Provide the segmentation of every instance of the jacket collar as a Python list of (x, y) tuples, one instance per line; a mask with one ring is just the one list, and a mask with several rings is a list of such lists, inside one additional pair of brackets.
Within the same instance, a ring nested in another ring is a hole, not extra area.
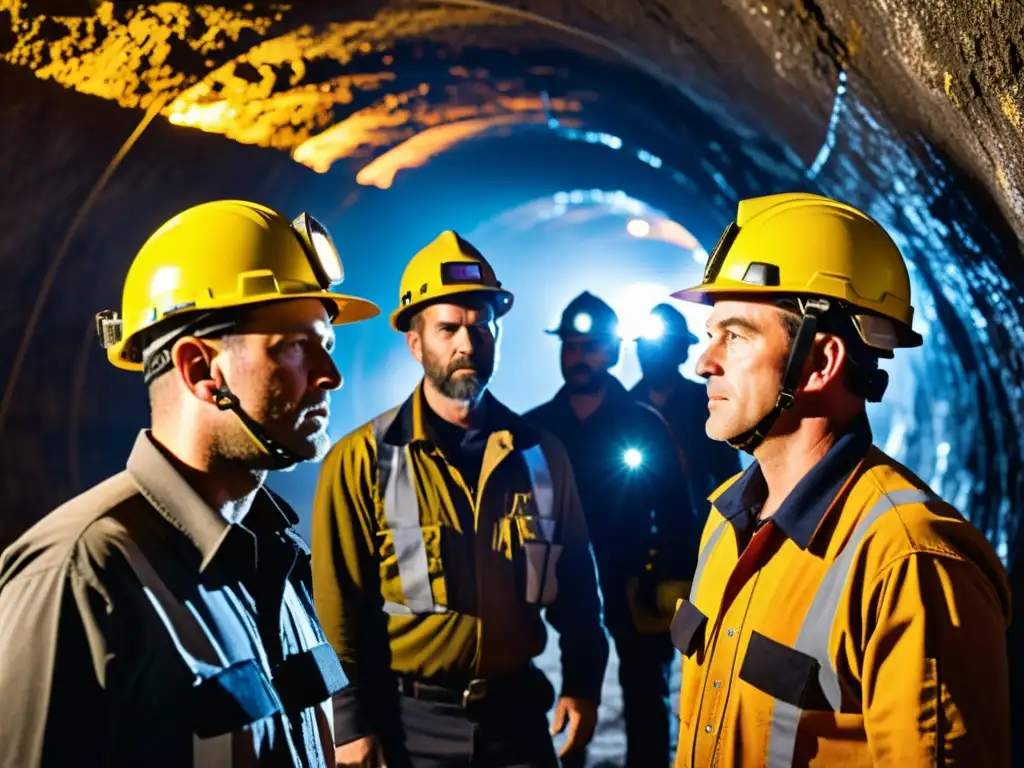
[(223, 548), (228, 539), (240, 538), (250, 544), (255, 559), (255, 540), (252, 530), (286, 530), (298, 522), (297, 515), (285, 504), (279, 503), (271, 492), (261, 487), (254, 497), (252, 507), (244, 519), (245, 525), (229, 523), (206, 503), (181, 475), (165, 451), (154, 440), (149, 429), (139, 433), (127, 462), (127, 472), (143, 495), (158, 512), (193, 543), (202, 557), (200, 571), (205, 570)]
[[(867, 416), (863, 414), (855, 419), (832, 447), (799, 482), (771, 518), (782, 532), (802, 549), (807, 549), (824, 519), (871, 445), (872, 435)], [(740, 539), (746, 540), (759, 512), (767, 498), (768, 490), (759, 464), (755, 460), (736, 481), (715, 499), (714, 506), (731, 523)]]
[[(412, 394), (399, 408), (391, 424), (384, 434), (384, 442), (391, 445), (403, 446), (408, 444), (422, 442), (437, 448), (439, 443), (431, 428), (427, 413), (428, 405), (426, 401), (421, 380)], [(509, 432), (518, 449), (523, 449), (539, 443), (541, 433), (495, 398), (489, 391), (485, 391), (476, 416), (480, 422), (478, 429), (486, 433)]]

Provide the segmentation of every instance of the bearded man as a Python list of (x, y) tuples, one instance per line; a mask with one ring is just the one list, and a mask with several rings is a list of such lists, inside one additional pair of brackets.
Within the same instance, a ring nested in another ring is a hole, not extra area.
[(569, 729), (563, 752), (581, 751), (593, 734), (608, 648), (602, 622), (594, 559), (570, 464), (561, 442), (510, 411), (486, 390), (495, 369), (500, 319), (514, 302), (482, 255), (453, 231), (446, 231), (418, 253), (404, 270), (392, 323), (425, 373), (409, 400), (344, 437), (326, 458), (316, 497), (312, 533), (316, 609), (352, 685), (333, 698), (338, 765), (403, 767), (466, 766), (555, 768), (558, 764), (545, 716), (554, 701), (554, 689), (532, 662), (547, 644), (541, 609), (560, 635), (564, 678), (554, 717), (554, 730)]

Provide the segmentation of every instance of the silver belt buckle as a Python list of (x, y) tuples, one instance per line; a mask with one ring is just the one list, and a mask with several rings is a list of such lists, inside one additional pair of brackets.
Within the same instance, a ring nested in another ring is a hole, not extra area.
[(482, 679), (475, 679), (470, 681), (463, 693), (462, 700), (462, 705), (465, 710), (469, 704), (484, 699), (486, 692), (486, 681)]

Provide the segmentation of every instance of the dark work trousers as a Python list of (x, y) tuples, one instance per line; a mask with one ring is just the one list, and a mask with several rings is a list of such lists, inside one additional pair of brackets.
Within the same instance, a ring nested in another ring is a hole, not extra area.
[(549, 730), (546, 710), (532, 701), (515, 698), (475, 703), (468, 712), (460, 705), (414, 698), (402, 695), (398, 700), (400, 728), (390, 733), (379, 734), (383, 743), (387, 768), (559, 768)]
[[(670, 720), (672, 713), (669, 692), (671, 669), (675, 651), (669, 634), (641, 634), (629, 627), (617, 628), (612, 634), (619, 660), (619, 679), (622, 692), (626, 738), (626, 768), (667, 768), (671, 765)], [(562, 759), (562, 768), (584, 768), (587, 755), (580, 753)]]

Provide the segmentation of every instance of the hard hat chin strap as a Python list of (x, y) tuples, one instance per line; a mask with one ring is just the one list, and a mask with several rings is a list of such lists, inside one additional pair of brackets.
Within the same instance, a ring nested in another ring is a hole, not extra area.
[(283, 469), (305, 461), (306, 457), (300, 455), (267, 436), (263, 428), (243, 410), (237, 397), (226, 385), (214, 391), (216, 406), (223, 411), (232, 411), (238, 418), (249, 435), (271, 459), (273, 463), (272, 469)]
[(801, 301), (803, 317), (791, 348), (781, 387), (774, 407), (753, 428), (725, 441), (732, 447), (752, 454), (763, 442), (783, 411), (792, 406), (803, 369), (817, 332), (820, 318), (831, 306), (827, 300), (815, 298)]

